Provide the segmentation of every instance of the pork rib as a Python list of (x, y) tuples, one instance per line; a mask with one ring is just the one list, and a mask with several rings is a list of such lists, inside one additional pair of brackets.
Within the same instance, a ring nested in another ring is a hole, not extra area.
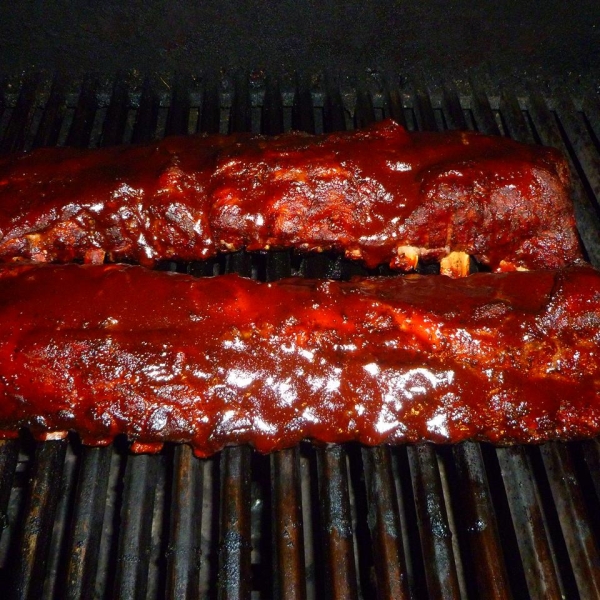
[(366, 444), (412, 441), (457, 442), (468, 438), (498, 443), (527, 442), (592, 436), (600, 433), (600, 273), (586, 266), (553, 271), (476, 274), (464, 279), (412, 276), (339, 282), (290, 279), (264, 284), (233, 275), (201, 279), (126, 265), (20, 265), (0, 269), (0, 431), (4, 437), (14, 436), (20, 427), (29, 427), (36, 437), (56, 437), (69, 430), (77, 431), (86, 444), (106, 444), (118, 433), (135, 440), (134, 450), (158, 449), (164, 441), (190, 442), (198, 455), (207, 455), (228, 444), (250, 443), (263, 452), (283, 448), (306, 438), (326, 442), (357, 440)]
[[(150, 144), (89, 150), (51, 148), (0, 158), (0, 260), (22, 259), (65, 263), (77, 259), (92, 262), (131, 260), (148, 266), (161, 259), (202, 260), (222, 251), (294, 248), (303, 251), (337, 250), (372, 267), (386, 262), (399, 269), (413, 270), (418, 260), (438, 260), (461, 253), (472, 255), (495, 270), (558, 268), (578, 262), (580, 251), (569, 193), (569, 177), (567, 163), (556, 150), (468, 132), (410, 133), (390, 120), (359, 131), (316, 136), (294, 133), (269, 138), (250, 134), (174, 137)], [(459, 266), (464, 257), (449, 264)]]

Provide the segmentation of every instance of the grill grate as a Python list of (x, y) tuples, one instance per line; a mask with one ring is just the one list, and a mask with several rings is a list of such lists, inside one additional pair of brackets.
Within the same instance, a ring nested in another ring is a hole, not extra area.
[[(600, 597), (600, 525), (590, 517), (600, 511), (600, 441), (496, 448), (483, 444), (362, 448), (355, 445), (316, 447), (306, 444), (265, 457), (236, 446), (206, 460), (195, 459), (187, 446), (168, 445), (159, 456), (129, 455), (124, 439), (107, 448), (84, 448), (76, 440), (35, 443), (25, 435), (18, 441), (0, 441), (0, 512), (4, 528), (0, 542), (0, 585), (19, 598), (290, 598), (585, 598)], [(0, 151), (16, 151), (50, 145), (98, 146), (147, 140), (167, 134), (248, 130), (273, 134), (292, 128), (318, 132), (357, 127), (390, 115), (411, 129), (469, 128), (559, 147), (568, 156), (574, 176), (573, 194), (579, 228), (590, 262), (600, 267), (600, 102), (587, 91), (495, 90), (489, 82), (446, 82), (428, 87), (417, 82), (382, 82), (376, 77), (348, 85), (325, 78), (279, 81), (262, 77), (186, 77), (137, 79), (133, 77), (65, 79), (35, 75), (19, 81), (0, 79)], [(199, 276), (235, 271), (269, 281), (294, 274), (343, 278), (364, 272), (360, 266), (330, 255), (299, 258), (283, 251), (258, 256), (242, 252), (201, 263), (160, 265), (164, 269), (185, 270)]]

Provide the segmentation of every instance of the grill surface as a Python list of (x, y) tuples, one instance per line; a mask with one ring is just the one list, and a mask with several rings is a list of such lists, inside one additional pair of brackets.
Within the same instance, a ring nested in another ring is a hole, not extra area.
[[(600, 441), (499, 448), (478, 444), (364, 448), (353, 445), (315, 448), (309, 444), (264, 457), (245, 447), (229, 448), (209, 459), (197, 460), (186, 446), (167, 446), (160, 455), (129, 455), (124, 439), (107, 448), (84, 448), (75, 440), (37, 443), (25, 436), (18, 441), (0, 441), (0, 512), (4, 528), (0, 542), (0, 588), (19, 598), (338, 598), (600, 598), (600, 524), (593, 516), (600, 512)], [(123, 76), (111, 81), (89, 76), (79, 80), (32, 76), (19, 81), (0, 78), (0, 151), (18, 151), (44, 145), (97, 146), (140, 141), (175, 133), (251, 131), (273, 134), (292, 128), (318, 132), (357, 127), (390, 115), (410, 129), (468, 128), (556, 146), (568, 155), (574, 175), (573, 194), (580, 233), (590, 262), (600, 267), (600, 102), (587, 89), (568, 95), (549, 89), (500, 90), (481, 82), (445, 82), (425, 88), (417, 82), (385, 82), (375, 78), (342, 85), (326, 78), (282, 82), (263, 77), (138, 79)], [(186, 270), (199, 276), (235, 271), (269, 281), (294, 274), (340, 278), (362, 273), (360, 267), (332, 256), (296, 257), (285, 251), (264, 255), (236, 254), (201, 263), (160, 265), (167, 270)]]

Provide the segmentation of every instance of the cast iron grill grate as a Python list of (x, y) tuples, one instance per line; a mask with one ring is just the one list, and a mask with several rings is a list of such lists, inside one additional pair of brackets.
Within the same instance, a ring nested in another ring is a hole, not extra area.
[[(124, 439), (107, 448), (85, 448), (75, 439), (37, 443), (24, 436), (20, 440), (0, 442), (0, 512), (4, 528), (0, 542), (0, 586), (16, 598), (354, 598), (600, 598), (600, 526), (594, 516), (600, 512), (600, 445), (598, 440), (531, 447), (496, 448), (483, 444), (362, 448), (356, 445), (316, 447), (308, 444), (263, 457), (244, 447), (229, 448), (209, 459), (196, 460), (187, 446), (168, 445), (159, 455), (129, 455)], [(579, 229), (590, 262), (600, 267), (600, 103), (593, 93), (496, 89), (481, 82), (451, 82), (426, 86), (415, 83), (383, 82), (375, 77), (349, 85), (320, 78), (290, 82), (258, 77), (103, 78), (90, 76), (77, 80), (39, 75), (17, 81), (0, 79), (0, 150), (6, 152), (53, 145), (96, 146), (142, 141), (170, 134), (248, 130), (273, 134), (292, 128), (320, 132), (361, 126), (389, 115), (412, 129), (468, 128), (556, 146), (568, 155), (574, 175), (573, 193)], [(239, 253), (201, 263), (160, 265), (163, 269), (183, 270), (202, 276), (232, 271), (267, 280), (296, 275), (342, 278), (363, 272), (360, 267), (333, 256), (296, 257), (285, 251), (263, 255)]]

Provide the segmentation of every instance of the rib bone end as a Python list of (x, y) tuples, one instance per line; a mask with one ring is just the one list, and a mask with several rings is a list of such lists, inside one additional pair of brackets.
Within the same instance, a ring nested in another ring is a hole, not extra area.
[(55, 431), (53, 432), (47, 432), (41, 433), (35, 437), (40, 441), (56, 441), (65, 439), (69, 433), (66, 431)]
[(399, 246), (396, 250), (396, 255), (393, 259), (391, 265), (394, 268), (404, 271), (412, 271), (416, 269), (418, 262), (420, 253), (419, 248), (412, 246)]
[(164, 445), (164, 444), (159, 442), (153, 443), (144, 443), (136, 441), (133, 441), (130, 448), (131, 452), (136, 454), (140, 453), (144, 453), (155, 454), (161, 451)]
[(440, 260), (440, 273), (453, 278), (465, 277), (469, 274), (470, 260), (469, 255), (464, 252), (457, 252), (455, 251)]
[(498, 272), (503, 272), (520, 271), (525, 272), (530, 270), (524, 267), (516, 265), (513, 263), (508, 261), (502, 260), (499, 264), (498, 268), (495, 270)]

